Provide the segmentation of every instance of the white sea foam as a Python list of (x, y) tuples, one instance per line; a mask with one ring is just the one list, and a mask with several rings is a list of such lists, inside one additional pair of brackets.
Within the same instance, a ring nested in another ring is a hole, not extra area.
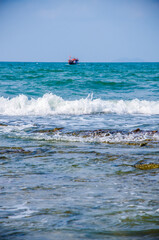
[(144, 141), (148, 141), (148, 142), (152, 141), (157, 142), (159, 141), (159, 136), (158, 132), (156, 133), (143, 132), (135, 134), (136, 133), (124, 133), (120, 132), (116, 133), (111, 133), (107, 134), (107, 133), (98, 134), (90, 133), (89, 135), (80, 133), (76, 135), (77, 134), (73, 132), (71, 133), (64, 133), (61, 132), (53, 134), (49, 135), (48, 133), (38, 133), (31, 135), (23, 135), (23, 138), (28, 138), (36, 140), (53, 141), (62, 141), (69, 142), (96, 143), (119, 143), (136, 142), (141, 143)]
[(11, 214), (7, 217), (10, 219), (18, 219), (31, 216), (35, 211), (34, 211), (30, 209), (29, 208), (26, 204), (26, 202), (24, 202), (24, 203), (16, 205), (14, 205), (14, 206), (10, 208), (11, 207), (6, 207), (7, 211)]
[(36, 99), (34, 98), (29, 99), (26, 95), (20, 95), (16, 97), (10, 99), (8, 98), (0, 97), (0, 114), (3, 115), (13, 116), (20, 115), (35, 115), (44, 116), (46, 115), (65, 114), (79, 115), (84, 114), (105, 113), (128, 114), (143, 114), (147, 115), (159, 114), (159, 101), (150, 101), (134, 99), (129, 101), (121, 100), (110, 100), (92, 99), (92, 97), (82, 98), (78, 100), (67, 101), (60, 97), (49, 93), (51, 94), (46, 94), (41, 97)]

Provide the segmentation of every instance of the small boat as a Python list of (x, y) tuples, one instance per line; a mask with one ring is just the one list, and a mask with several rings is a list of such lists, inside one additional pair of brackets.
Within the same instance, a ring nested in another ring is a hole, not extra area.
[(68, 61), (69, 64), (72, 65), (77, 64), (79, 60), (78, 58), (72, 58), (70, 57)]

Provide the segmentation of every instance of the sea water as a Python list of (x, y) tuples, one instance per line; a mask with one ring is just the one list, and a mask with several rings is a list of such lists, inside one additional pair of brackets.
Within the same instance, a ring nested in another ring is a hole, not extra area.
[(28, 240), (73, 239), (159, 239), (159, 168), (142, 170), (136, 167), (136, 164), (159, 164), (159, 63), (81, 63), (77, 65), (71, 66), (66, 63), (0, 63), (0, 198), (0, 239)]

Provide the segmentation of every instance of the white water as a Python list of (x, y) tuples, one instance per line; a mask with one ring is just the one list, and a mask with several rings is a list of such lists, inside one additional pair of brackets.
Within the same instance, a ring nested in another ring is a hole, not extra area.
[[(31, 136), (30, 134), (29, 138), (32, 139), (37, 140), (56, 141), (76, 142), (80, 142), (84, 143), (88, 142), (89, 143), (119, 143), (136, 142), (140, 143), (143, 141), (159, 141), (159, 135), (158, 133), (154, 134), (151, 134), (151, 135), (146, 132), (147, 133), (133, 134), (135, 133), (127, 134), (118, 133), (114, 134), (111, 134), (108, 136), (105, 134), (94, 136), (93, 135), (86, 137), (80, 136), (82, 135), (76, 136), (64, 134), (61, 134), (57, 133), (51, 136), (46, 134), (35, 134)], [(27, 136), (22, 136), (27, 139), (29, 137)]]
[(84, 99), (77, 100), (71, 101), (66, 101), (60, 97), (49, 93), (51, 94), (46, 94), (41, 97), (36, 99), (34, 98), (29, 99), (26, 95), (20, 95), (16, 97), (10, 99), (8, 98), (0, 97), (0, 114), (3, 115), (13, 116), (24, 115), (36, 115), (40, 116), (60, 114), (69, 114), (73, 115), (90, 114), (101, 113), (101, 112), (105, 113), (128, 114), (137, 114), (152, 115), (159, 114), (159, 101), (150, 101), (135, 99), (127, 101), (121, 100), (110, 100), (92, 99), (92, 97), (88, 97)]

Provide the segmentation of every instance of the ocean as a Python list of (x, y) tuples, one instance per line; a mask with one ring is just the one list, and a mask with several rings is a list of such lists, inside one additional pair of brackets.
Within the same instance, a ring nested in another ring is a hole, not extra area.
[(25, 240), (102, 239), (120, 240), (141, 239), (150, 240), (159, 239), (159, 63), (80, 63), (76, 65), (69, 65), (65, 63), (32, 63), (0, 62), (0, 69), (0, 203), (0, 240)]

